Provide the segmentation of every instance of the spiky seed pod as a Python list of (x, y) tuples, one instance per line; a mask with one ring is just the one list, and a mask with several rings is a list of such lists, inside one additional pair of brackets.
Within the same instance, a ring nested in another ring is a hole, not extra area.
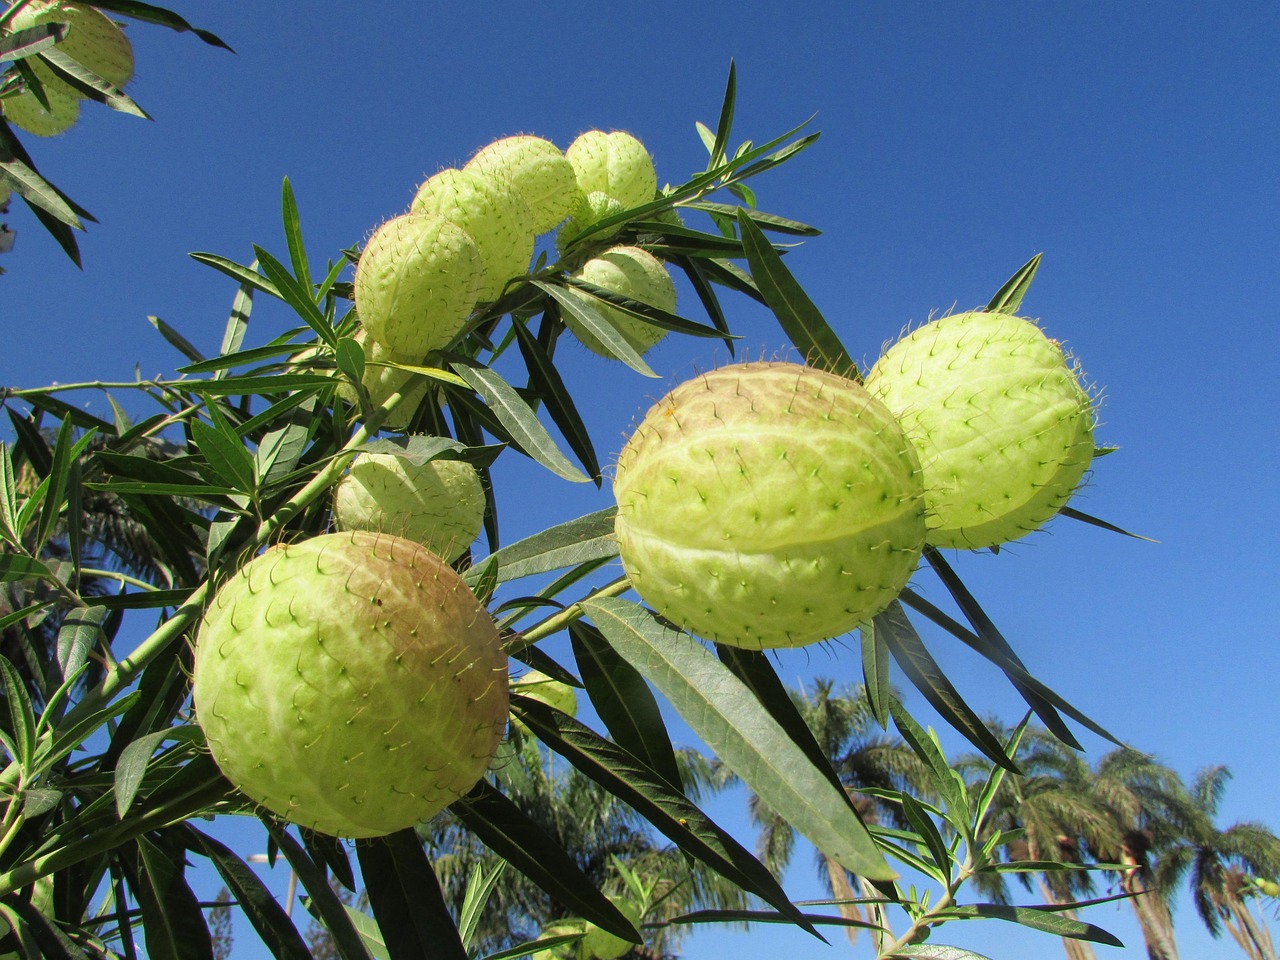
[[(662, 261), (641, 248), (630, 246), (616, 246), (587, 261), (571, 275), (618, 294), (672, 314), (676, 306), (676, 290), (671, 277)], [(608, 318), (632, 347), (639, 353), (645, 353), (665, 336), (665, 330), (569, 287), (569, 292), (579, 297)], [(590, 350), (603, 356), (611, 356), (600, 341), (565, 310), (562, 315), (569, 330)]]
[[(131, 43), (119, 25), (98, 9), (88, 4), (63, 0), (32, 0), (16, 13), (9, 25), (10, 32), (49, 22), (65, 22), (68, 26), (67, 33), (55, 48), (117, 87), (123, 87), (133, 77), (134, 61)], [(51, 85), (67, 95), (78, 99), (82, 97), (77, 89), (50, 71), (46, 89)]]
[[(599, 190), (588, 194), (579, 196), (569, 217), (560, 228), (556, 237), (557, 250), (563, 256), (569, 245), (577, 236), (590, 227), (609, 217), (622, 212), (624, 208), (620, 202)], [(592, 242), (605, 242), (617, 233), (621, 225), (593, 234), (590, 238)]]
[(419, 463), (405, 456), (364, 452), (356, 458), (334, 492), (334, 519), (339, 529), (384, 532), (411, 539), (452, 562), (474, 542), (482, 527), (486, 501), (483, 487), (477, 469), (467, 461), (439, 458)]
[(252, 560), (218, 590), (200, 625), (195, 651), (193, 695), (197, 717), (219, 768), (245, 795), (283, 818), (326, 834), (356, 838), (388, 834), (425, 820), (468, 791), (484, 773), (504, 733), (507, 710), (507, 668), (493, 619), (447, 563), (420, 545), (401, 538), (359, 531), (330, 534), (270, 550)]
[(508, 182), (483, 171), (447, 169), (429, 178), (420, 186), (411, 205), (411, 212), (438, 216), (464, 229), (476, 243), (484, 268), (484, 280), (478, 295), (480, 301), (496, 301), (508, 279), (527, 274), (536, 236), (533, 214), (528, 205)]
[(77, 122), (80, 110), (80, 97), (65, 82), (61, 80), (43, 63), (33, 58), (28, 58), (29, 64), (40, 80), (48, 105), (47, 109), (30, 90), (26, 90), (0, 100), (0, 111), (10, 123), (37, 136), (51, 137), (67, 131)]
[(902, 589), (917, 564), (924, 538), (923, 494), (917, 457), (891, 412), (854, 381), (793, 363), (759, 362), (724, 367), (682, 383), (651, 408), (618, 457), (614, 487), (618, 508), (615, 528), (622, 563), (639, 595), (662, 615), (706, 639), (751, 649), (800, 646), (847, 632), (885, 607)]
[(354, 289), (355, 306), (369, 338), (398, 355), (424, 357), (431, 351), (445, 348), (462, 329), (476, 304), (483, 281), (483, 267), (479, 249), (465, 230), (439, 217), (422, 214), (405, 214), (387, 221), (372, 236), (361, 255), (356, 270)]
[[(368, 338), (366, 331), (362, 328), (354, 335), (364, 351), (365, 365), (361, 381), (369, 395), (371, 404), (376, 407), (381, 406), (396, 392), (405, 392), (405, 398), (383, 422), (382, 429), (398, 432), (407, 428), (432, 385), (428, 378), (384, 364), (395, 363), (418, 366), (422, 365), (422, 357), (405, 357)], [(338, 387), (337, 394), (349, 403), (356, 404), (358, 400), (355, 389), (345, 379)]]
[(1092, 459), (1094, 414), (1090, 398), (1058, 344), (1048, 339), (1032, 321), (1001, 313), (969, 312), (945, 317), (918, 328), (886, 351), (866, 377), (866, 387), (897, 415), (916, 448), (924, 473), (930, 544), (958, 548), (990, 547), (1023, 537), (1055, 515), (1075, 491)]
[(616, 199), (626, 208), (636, 207), (653, 200), (657, 190), (657, 179), (653, 161), (642, 143), (629, 133), (594, 130), (583, 133), (566, 150), (564, 154), (574, 168), (579, 190), (583, 195), (599, 191)]
[(575, 689), (568, 684), (555, 680), (541, 671), (531, 670), (511, 683), (511, 690), (531, 699), (541, 702), (571, 716), (576, 716), (578, 703)]
[(463, 168), (488, 172), (508, 181), (523, 198), (533, 213), (535, 232), (540, 234), (552, 229), (568, 215), (576, 199), (577, 187), (573, 168), (560, 150), (550, 141), (530, 135), (519, 135), (498, 140), (480, 149)]

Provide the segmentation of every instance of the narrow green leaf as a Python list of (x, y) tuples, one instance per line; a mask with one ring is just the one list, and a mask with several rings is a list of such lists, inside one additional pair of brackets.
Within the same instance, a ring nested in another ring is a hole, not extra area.
[(1016, 314), (1026, 292), (1035, 276), (1043, 255), (1038, 253), (1025, 264), (1004, 284), (987, 305), (986, 312)]
[(193, 259), (212, 267), (241, 283), (243, 289), (258, 290), (278, 299), (285, 299), (271, 280), (250, 267), (244, 266), (224, 257), (208, 253), (196, 252), (188, 255)]
[(314, 394), (325, 388), (333, 388), (333, 377), (317, 374), (277, 374), (265, 376), (246, 376), (188, 382), (185, 386), (190, 391), (211, 396), (251, 396), (256, 394), (269, 395), (291, 391), (307, 391)]
[(265, 250), (255, 245), (254, 251), (264, 273), (275, 286), (283, 300), (290, 305), (305, 322), (332, 348), (336, 348), (337, 340), (336, 332), (312, 298), (309, 286), (303, 286), (275, 257)]
[(13, 737), (13, 745), (19, 752), (14, 758), (21, 770), (29, 772), (34, 757), (36, 744), (36, 719), (30, 698), (21, 675), (6, 657), (0, 656), (0, 668), (9, 716), (9, 728)]
[(21, 956), (29, 960), (90, 960), (90, 955), (69, 938), (55, 918), (43, 912), (27, 898), (20, 895), (12, 895), (0, 907), (0, 913), (16, 934), (21, 954), (6, 953), (2, 956), (7, 960)]
[[(465, 796), (451, 805), (450, 811), (487, 846), (540, 887), (565, 908), (612, 931), (631, 929), (628, 921), (598, 890), (573, 859), (533, 820), (487, 781), (482, 780)], [(544, 704), (525, 701), (549, 711)]]
[(740, 209), (738, 221), (752, 276), (767, 304), (792, 342), (809, 365), (861, 382), (861, 374), (836, 335), (752, 219)]
[(27, 58), (39, 52), (53, 48), (58, 43), (62, 41), (67, 31), (66, 24), (59, 22), (48, 22), (17, 30), (10, 34), (0, 37), (0, 61), (16, 61)]
[(736, 105), (736, 66), (731, 59), (727, 82), (714, 140), (710, 150), (709, 170), (721, 165), (726, 157)]
[(427, 957), (437, 960), (467, 960), (467, 954), (454, 921), (446, 905), (438, 880), (414, 830), (408, 829), (390, 835), (356, 841), (356, 851), (370, 904), (391, 960), (416, 960)]
[(766, 655), (763, 651), (746, 650), (716, 643), (715, 648), (720, 660), (741, 680), (770, 715), (804, 753), (817, 771), (823, 774), (836, 790), (848, 799), (848, 794), (832, 765), (832, 761), (817, 741), (811, 728), (805, 721)]
[(614, 357), (644, 376), (657, 379), (657, 374), (649, 367), (630, 343), (618, 330), (611, 320), (584, 297), (570, 292), (554, 284), (535, 282), (536, 286), (543, 290), (556, 301), (561, 310), (569, 314)]
[(967, 808), (967, 798), (964, 788), (951, 777), (951, 769), (935, 738), (923, 729), (896, 699), (890, 702), (891, 715), (899, 732), (919, 759), (928, 766), (933, 783), (943, 801), (950, 810), (961, 812)]
[(376, 920), (352, 906), (346, 904), (346, 909), (352, 924), (358, 933), (365, 947), (374, 960), (391, 960), (391, 956), (383, 936)]
[(136, 0), (102, 0), (94, 4), (102, 9), (114, 11), (136, 19), (157, 24), (178, 32), (192, 32), (205, 43), (233, 52), (232, 48), (211, 32), (193, 26), (179, 15), (167, 9)]
[(238, 492), (251, 496), (256, 495), (257, 481), (253, 455), (247, 450), (236, 430), (219, 409), (217, 404), (210, 404), (208, 410), (211, 420), (210, 424), (198, 419), (191, 421), (190, 426), (192, 437), (205, 461), (223, 482)]
[(104, 623), (110, 614), (110, 610), (102, 604), (95, 605), (70, 611), (64, 619), (57, 638), (56, 653), (59, 666), (64, 679), (76, 674), (87, 662), (91, 651), (105, 642)]
[(263, 436), (256, 451), (252, 456), (252, 468), (258, 478), (261, 488), (268, 490), (293, 471), (298, 464), (310, 440), (317, 421), (314, 397), (308, 397), (304, 402), (283, 412), (272, 429)]
[(17, 529), (17, 519), (19, 511), (17, 499), (17, 483), (8, 444), (0, 442), (0, 535), (12, 545), (20, 546), (22, 530)]
[[(240, 352), (247, 329), (252, 308), (254, 287), (247, 283), (242, 283), (234, 298), (219, 352), (221, 357), (238, 354)], [(257, 267), (256, 260), (252, 267)]]
[(183, 828), (184, 838), (188, 848), (203, 855), (213, 863), (232, 894), (239, 909), (243, 911), (263, 942), (277, 960), (312, 960), (312, 954), (290, 918), (252, 868), (226, 846), (187, 823)]
[[(751, 209), (745, 213), (754, 222), (763, 229), (768, 229), (781, 233), (800, 236), (813, 237), (821, 235), (821, 230), (808, 224), (781, 216)], [(740, 209), (738, 206), (707, 201), (697, 201), (686, 204), (683, 208), (700, 210), (710, 213), (714, 213), (732, 218), (736, 218)]]
[(183, 872), (173, 858), (145, 835), (133, 841), (138, 858), (130, 864), (135, 872), (130, 878), (130, 885), (141, 909), (145, 941), (149, 960), (213, 960), (210, 935), (198, 900), (184, 879)]
[[(570, 567), (591, 560), (611, 558), (617, 556), (617, 545), (613, 530), (616, 507), (609, 507), (551, 527), (539, 533), (502, 548), (492, 555), (498, 564), (498, 581), (504, 582)], [(463, 576), (470, 584), (469, 572)]]
[(62, 50), (55, 48), (39, 54), (40, 58), (58, 78), (72, 87), (83, 97), (103, 104), (116, 111), (146, 119), (152, 119), (128, 94)]
[[(975, 833), (980, 832), (995, 797), (1008, 772), (1004, 766), (994, 765), (974, 804), (973, 811), (973, 824)], [(1029, 724), (1031, 714), (1029, 710), (1018, 726), (1007, 739), (1003, 747), (1004, 755), (1016, 759), (1020, 742)]]
[(711, 319), (715, 328), (721, 332), (723, 340), (732, 358), (735, 354), (734, 343), (721, 305), (712, 285), (705, 272), (705, 266), (701, 261), (687, 258), (677, 258), (673, 262), (680, 266), (699, 298), (705, 311)]
[(118, 818), (123, 819), (132, 806), (144, 779), (153, 755), (161, 743), (171, 740), (202, 744), (203, 737), (198, 728), (187, 725), (180, 725), (155, 731), (137, 738), (128, 744), (120, 754), (115, 766), (113, 783)]
[(892, 696), (890, 681), (890, 664), (892, 657), (886, 644), (876, 631), (874, 621), (860, 625), (860, 636), (864, 682), (867, 699), (873, 715), (883, 730), (888, 728), (889, 702)]
[(475, 864), (469, 877), (458, 919), (458, 932), (464, 946), (470, 946), (477, 925), (492, 893), (507, 864), (503, 861), (499, 861), (495, 868), (486, 876), (480, 863)]
[(811, 840), (818, 849), (861, 877), (889, 880), (897, 876), (885, 862), (868, 831), (844, 797), (810, 761), (737, 678), (694, 639), (657, 621), (647, 609), (626, 600), (605, 598), (583, 602), (583, 608), (613, 647), (666, 696), (697, 735), (772, 809), (786, 811), (795, 828)]
[[(24, 156), (18, 152), (20, 145), (5, 126), (0, 131), (0, 175), (4, 175), (13, 192), (18, 193), (34, 212), (42, 213), (67, 227), (84, 230), (83, 222), (73, 206), (61, 191), (39, 174)], [(65, 237), (55, 234), (55, 238), (65, 246)], [(42, 221), (48, 229), (49, 222), (42, 217)]]
[(48, 473), (49, 487), (43, 502), (35, 540), (37, 547), (33, 548), (34, 553), (47, 542), (55, 524), (62, 514), (68, 477), (67, 465), (71, 457), (72, 440), (71, 436), (72, 426), (69, 420), (63, 420), (60, 425), (51, 456), (51, 462)]
[[(713, 327), (684, 318), (649, 305), (620, 295), (603, 287), (578, 278), (571, 277), (566, 279), (568, 285), (652, 325), (675, 332), (705, 339), (724, 339), (725, 332)], [(732, 339), (739, 339), (735, 335), (729, 334)]]
[(534, 412), (512, 387), (495, 372), (488, 368), (456, 362), (450, 365), (482, 398), (487, 407), (509, 433), (513, 439), (527, 454), (557, 475), (576, 482), (590, 482), (590, 478), (585, 475), (562, 454)]
[(289, 356), (307, 348), (307, 344), (291, 342), (275, 342), (266, 345), (237, 352), (233, 351), (201, 362), (191, 364), (178, 368), (178, 373), (189, 374), (199, 374), (213, 372), (222, 372), (224, 376), (226, 371), (233, 368)]
[(50, 568), (42, 562), (31, 557), (8, 553), (0, 555), (0, 582), (6, 582), (32, 576), (49, 580), (57, 579)]
[(618, 654), (594, 627), (580, 621), (570, 624), (569, 631), (575, 658), (585, 688), (594, 708), (614, 741), (634, 755), (677, 790), (683, 790), (683, 784), (672, 743), (657, 701), (641, 674)]
[(912, 828), (929, 854), (934, 869), (930, 873), (941, 885), (946, 886), (950, 883), (952, 859), (937, 826), (922, 805), (911, 794), (903, 792), (898, 795), (902, 805), (903, 812)]
[(327, 929), (342, 960), (370, 960), (369, 954), (344, 905), (329, 886), (327, 874), (308, 855), (302, 846), (285, 827), (268, 818), (262, 818), (270, 836), (295, 872), (310, 897), (308, 908)]
[(157, 316), (149, 315), (147, 319), (160, 333), (169, 344), (173, 346), (191, 362), (197, 363), (205, 359), (204, 355), (177, 330), (165, 321)]
[(975, 634), (907, 587), (900, 594), (901, 601), (950, 633), (998, 666), (1012, 677), (1016, 676), (1021, 683), (1033, 690), (1058, 709), (1100, 736), (1118, 745), (1124, 745), (1119, 739), (1075, 708), (1063, 698), (982, 640)]
[(529, 374), (531, 387), (537, 389), (552, 419), (590, 477), (599, 479), (601, 473), (597, 457), (588, 431), (580, 416), (570, 393), (546, 350), (520, 320), (516, 319), (511, 323), (519, 348)]
[(1128, 531), (1115, 525), (1072, 508), (1064, 506), (1059, 509), (1058, 513), (1063, 516), (1132, 538), (1143, 540), (1152, 543), (1159, 543), (1160, 541)]
[(893, 657), (913, 684), (940, 715), (972, 744), (992, 760), (1016, 773), (1018, 768), (1004, 754), (1001, 744), (963, 699), (927, 650), (898, 602), (894, 602), (873, 619), (877, 636), (883, 638)]
[(1123, 948), (1123, 942), (1107, 931), (1093, 924), (1070, 918), (1043, 908), (983, 903), (948, 908), (944, 915), (948, 918), (962, 919), (977, 918), (991, 918), (1005, 920), (1060, 937), (1083, 940)]
[(893, 958), (914, 958), (914, 960), (991, 960), (986, 955), (982, 955), (963, 948), (938, 944), (926, 943), (899, 947), (884, 960), (893, 960)]
[(289, 179), (285, 176), (282, 187), (282, 216), (285, 234), (294, 274), (300, 286), (309, 290), (313, 285), (301, 229), (299, 213), (295, 197)]
[[(1025, 670), (1023, 663), (936, 547), (925, 546), (924, 558), (941, 580), (984, 644), (991, 647), (1003, 658)], [(1022, 697), (1051, 732), (1064, 743), (1078, 750), (1083, 749), (1050, 702), (1037, 691), (1006, 671), (1006, 675)]]
[(34, 603), (14, 611), (0, 618), (0, 631), (41, 611), (56, 604), (56, 598), (45, 601)]

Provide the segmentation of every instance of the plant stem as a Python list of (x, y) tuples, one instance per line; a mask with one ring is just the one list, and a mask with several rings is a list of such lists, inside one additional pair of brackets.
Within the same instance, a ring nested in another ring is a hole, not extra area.
[[(573, 604), (541, 621), (529, 629), (515, 634), (509, 638), (504, 645), (505, 652), (509, 654), (526, 646), (560, 631), (583, 616), (584, 612), (581, 607), (581, 600)], [(625, 575), (586, 595), (583, 600), (597, 599), (603, 597), (616, 597), (630, 589), (631, 583)]]

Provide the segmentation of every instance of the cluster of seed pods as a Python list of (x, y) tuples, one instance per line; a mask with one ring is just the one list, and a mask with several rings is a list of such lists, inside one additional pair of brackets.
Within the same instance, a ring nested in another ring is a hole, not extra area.
[(719, 643), (755, 649), (806, 645), (850, 631), (883, 610), (906, 586), (925, 545), (961, 548), (993, 547), (1024, 536), (1054, 516), (1078, 488), (1093, 454), (1094, 407), (1066, 355), (1033, 322), (1003, 313), (970, 312), (927, 323), (886, 351), (862, 383), (795, 363), (749, 363), (724, 367), (680, 384), (650, 409), (618, 457), (614, 486), (618, 509), (615, 526), (621, 560), (634, 588), (657, 612), (689, 631)]

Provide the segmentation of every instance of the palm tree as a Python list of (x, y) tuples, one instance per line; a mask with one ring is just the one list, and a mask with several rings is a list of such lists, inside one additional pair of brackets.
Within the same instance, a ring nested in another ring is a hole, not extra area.
[(1241, 822), (1220, 830), (1214, 822), (1231, 772), (1224, 766), (1212, 766), (1197, 773), (1189, 792), (1196, 817), (1191, 829), (1162, 856), (1156, 871), (1158, 885), (1172, 889), (1189, 876), (1194, 902), (1199, 915), (1212, 935), (1217, 938), (1225, 927), (1251, 960), (1277, 960), (1276, 950), (1265, 923), (1251, 911), (1249, 901), (1255, 889), (1251, 877), (1275, 878), (1280, 875), (1280, 839), (1261, 823)]
[[(906, 826), (899, 808), (893, 804), (860, 792), (864, 787), (909, 792), (916, 796), (929, 796), (933, 790), (926, 765), (903, 740), (880, 731), (864, 687), (860, 684), (835, 687), (832, 680), (818, 677), (810, 689), (789, 690), (791, 699), (840, 779), (864, 822), (872, 824), (887, 820), (897, 826)], [(751, 793), (748, 801), (751, 820), (759, 829), (758, 854), (765, 865), (777, 876), (784, 872), (794, 852), (796, 833), (793, 826)], [(837, 862), (818, 852), (817, 863), (822, 880), (838, 904), (837, 909), (844, 918), (870, 924), (874, 919), (855, 901), (860, 897), (879, 897), (878, 893), (864, 881), (855, 877)], [(851, 944), (856, 941), (858, 926), (847, 926), (845, 931)]]

